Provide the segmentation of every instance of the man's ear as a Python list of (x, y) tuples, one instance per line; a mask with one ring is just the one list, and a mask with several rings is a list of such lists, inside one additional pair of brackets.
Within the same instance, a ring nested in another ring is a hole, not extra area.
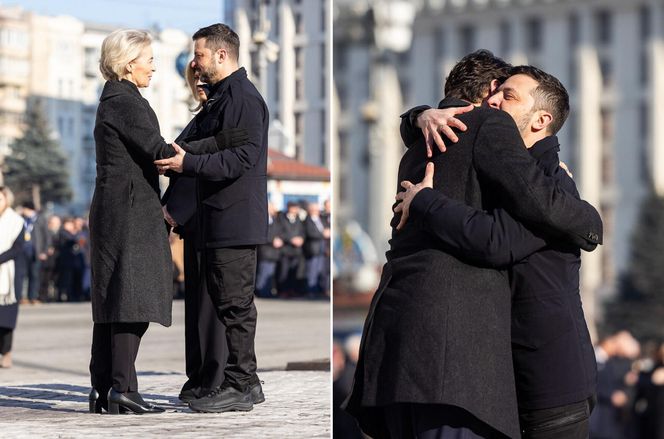
[(219, 63), (223, 63), (228, 58), (228, 54), (226, 50), (224, 49), (218, 49), (216, 52), (217, 62)]
[(490, 84), (490, 89), (489, 96), (493, 95), (496, 90), (500, 85), (500, 83), (497, 79), (493, 79)]
[(552, 114), (544, 110), (540, 110), (537, 112), (537, 116), (533, 124), (533, 128), (539, 131), (545, 129), (550, 125), (553, 120)]

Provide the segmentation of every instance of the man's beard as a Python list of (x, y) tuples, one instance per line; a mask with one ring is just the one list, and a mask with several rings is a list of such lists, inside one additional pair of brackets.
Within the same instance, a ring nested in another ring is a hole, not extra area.
[(216, 72), (214, 69), (210, 68), (201, 68), (200, 66), (197, 70), (201, 81), (208, 84), (211, 84), (215, 82)]
[(517, 125), (519, 131), (522, 137), (524, 137), (524, 135), (527, 131), (530, 125), (530, 121), (534, 113), (534, 110), (531, 110), (531, 111), (518, 117), (515, 121)]

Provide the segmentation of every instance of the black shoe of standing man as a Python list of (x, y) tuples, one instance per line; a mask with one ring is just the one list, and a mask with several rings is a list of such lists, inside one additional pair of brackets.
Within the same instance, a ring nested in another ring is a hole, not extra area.
[(250, 388), (248, 387), (244, 390), (240, 390), (224, 382), (219, 388), (214, 390), (204, 397), (189, 402), (189, 406), (193, 411), (209, 413), (217, 413), (231, 411), (249, 411), (253, 409), (253, 400)]
[[(259, 404), (265, 401), (265, 397), (262, 388), (263, 381), (260, 381), (256, 375), (254, 382), (250, 385), (250, 391), (253, 404)], [(180, 400), (187, 403), (205, 396), (206, 395), (200, 396), (200, 392), (199, 388), (192, 388), (190, 389), (182, 390), (179, 395)]]

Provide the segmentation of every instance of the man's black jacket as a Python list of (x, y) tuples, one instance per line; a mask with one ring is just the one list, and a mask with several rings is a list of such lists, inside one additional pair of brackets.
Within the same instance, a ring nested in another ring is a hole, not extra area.
[(203, 215), (202, 222), (203, 234), (206, 248), (215, 248), (262, 244), (268, 242), (267, 181), (267, 136), (269, 117), (268, 109), (262, 97), (247, 77), (245, 69), (241, 68), (212, 86), (204, 111), (197, 122), (195, 138), (204, 138), (229, 128), (243, 128), (247, 130), (249, 139), (244, 145), (219, 151), (211, 154), (185, 154), (182, 175), (198, 177), (199, 214)]
[[(429, 234), (452, 248), (463, 258), (467, 258), (473, 263), (498, 267), (509, 267), (509, 276), (512, 293), (512, 354), (514, 363), (519, 409), (541, 409), (557, 407), (585, 400), (595, 393), (597, 376), (594, 352), (581, 304), (579, 285), (580, 252), (578, 248), (552, 239), (548, 242), (514, 219), (503, 208), (485, 212), (456, 201), (433, 189), (422, 189), (411, 202), (409, 221), (414, 221)], [(555, 179), (565, 191), (579, 198), (575, 183), (559, 165), (557, 137), (549, 136), (536, 143), (529, 151), (545, 174)]]
[[(388, 259), (366, 321), (355, 382), (347, 407), (359, 420), (364, 430), (372, 436), (384, 435), (384, 419), (378, 408), (392, 403), (449, 404), (463, 408), (485, 423), (511, 437), (520, 436), (511, 352), (510, 325), (511, 295), (507, 273), (496, 269), (477, 267), (447, 251), (441, 251), (439, 243), (413, 224), (409, 223), (400, 231), (393, 230)], [(601, 241), (601, 221), (595, 209), (559, 188), (537, 166), (526, 150), (515, 123), (507, 113), (487, 108), (478, 108), (457, 117), (469, 127), (466, 132), (459, 134), (460, 141), (443, 154), (435, 153), (432, 159), (435, 166), (434, 187), (452, 198), (478, 209), (503, 207), (520, 220), (557, 231), (572, 241), (591, 248)], [(421, 182), (427, 161), (424, 140), (418, 128), (410, 127), (413, 136), (403, 136), (408, 149), (400, 163), (398, 181)], [(466, 102), (455, 99), (443, 99), (441, 107), (466, 106)], [(400, 218), (396, 214), (391, 225), (396, 226)], [(404, 117), (401, 127), (409, 121)]]

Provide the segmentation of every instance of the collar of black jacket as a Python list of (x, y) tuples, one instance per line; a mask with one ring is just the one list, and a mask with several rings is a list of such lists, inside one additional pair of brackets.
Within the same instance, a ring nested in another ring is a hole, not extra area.
[(552, 150), (556, 153), (560, 151), (559, 142), (556, 135), (551, 135), (553, 136), (548, 136), (535, 143), (529, 150), (532, 157), (538, 160), (548, 152)]
[(102, 93), (100, 97), (100, 101), (106, 100), (115, 96), (126, 94), (132, 94), (137, 96), (142, 97), (136, 85), (130, 81), (123, 79), (119, 81), (110, 80), (105, 83)]
[(471, 102), (460, 99), (452, 97), (445, 97), (439, 102), (438, 107), (440, 109), (455, 107), (464, 107), (468, 106)]
[(233, 82), (247, 77), (247, 74), (245, 68), (241, 67), (240, 68), (225, 78), (216, 83), (211, 85), (208, 96), (208, 101), (212, 100), (213, 101), (217, 99), (228, 89), (229, 85)]

